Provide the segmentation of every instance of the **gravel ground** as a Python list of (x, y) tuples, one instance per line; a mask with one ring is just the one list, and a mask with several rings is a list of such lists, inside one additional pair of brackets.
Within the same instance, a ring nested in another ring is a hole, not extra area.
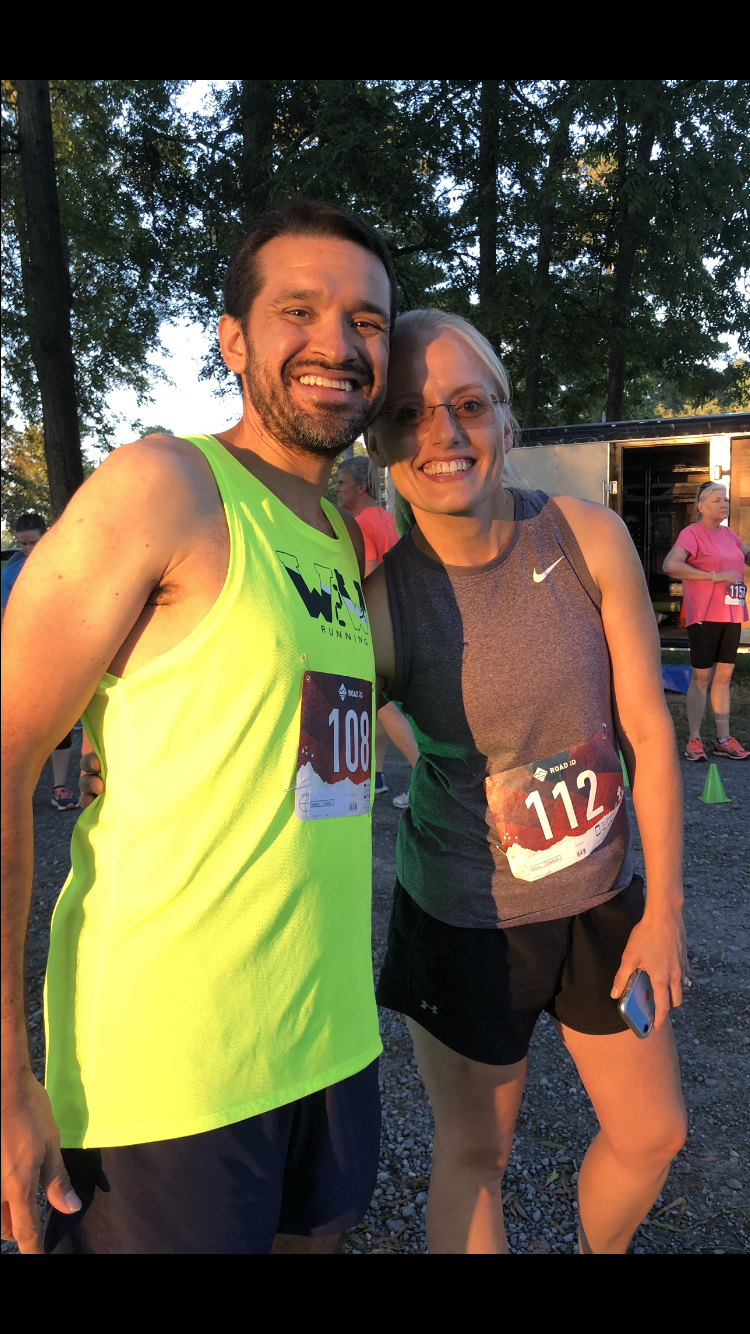
[[(662, 1195), (633, 1240), (635, 1254), (743, 1254), (750, 1248), (750, 1169), (748, 1071), (750, 1048), (750, 997), (748, 993), (747, 897), (750, 886), (750, 765), (721, 761), (720, 770), (731, 805), (705, 806), (698, 802), (706, 767), (683, 763), (686, 813), (686, 905), (693, 988), (674, 1020), (690, 1123), (689, 1138), (672, 1169)], [(503, 1192), (511, 1252), (522, 1254), (571, 1254), (575, 1252), (577, 1171), (597, 1122), (574, 1067), (544, 1016), (532, 1039), (527, 1085)], [(384, 1127), (377, 1191), (364, 1222), (345, 1236), (343, 1249), (346, 1254), (425, 1254), (424, 1205), (430, 1172), (432, 1118), (403, 1020), (389, 1011), (381, 1011), (384, 1054), (381, 1069)], [(44, 1055), (42, 990), (51, 910), (69, 867), (69, 836), (76, 815), (56, 812), (49, 804), (53, 777), (48, 763), (35, 793), (36, 873), (26, 961), (28, 1027), (35, 1073), (42, 1076)], [(390, 800), (408, 784), (408, 765), (391, 745), (385, 770), (390, 792), (376, 800), (374, 816), (373, 958), (376, 976), (382, 964), (395, 874), (395, 835), (400, 816)], [(684, 733), (684, 699), (668, 697), (680, 738)], [(81, 732), (76, 732), (72, 759), (77, 760)], [(643, 869), (636, 835), (636, 865)], [(4, 1243), (3, 1253), (13, 1253), (15, 1246)]]
[[(699, 802), (707, 767), (682, 761), (685, 796), (685, 877), (686, 917), (693, 988), (673, 1017), (689, 1119), (689, 1136), (648, 1219), (637, 1231), (630, 1250), (636, 1254), (744, 1254), (750, 1247), (750, 996), (748, 992), (748, 891), (750, 887), (750, 764), (720, 760), (720, 773), (731, 804), (706, 806)], [(576, 1249), (576, 1171), (599, 1124), (575, 1068), (546, 1016), (542, 1016), (531, 1043), (526, 1089), (502, 1192), (511, 1254), (574, 1254)], [(432, 1118), (403, 1019), (386, 1010), (381, 1011), (384, 1130), (377, 1195), (363, 1223), (346, 1237), (345, 1250), (352, 1253), (426, 1254), (423, 1214), (430, 1169)], [(408, 765), (391, 745), (385, 767), (390, 794), (376, 800), (374, 815), (373, 908), (373, 957), (376, 977), (383, 962), (395, 874), (395, 836), (400, 814), (389, 803), (408, 783)], [(747, 742), (750, 672), (738, 671), (733, 694), (733, 726)], [(684, 696), (666, 695), (682, 750), (687, 734)], [(629, 791), (636, 871), (643, 872), (643, 860)], [(709, 708), (703, 737), (711, 735)]]

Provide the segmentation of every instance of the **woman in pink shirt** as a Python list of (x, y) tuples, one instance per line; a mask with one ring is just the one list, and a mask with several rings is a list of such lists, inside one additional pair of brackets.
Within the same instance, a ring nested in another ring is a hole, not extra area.
[(709, 683), (717, 730), (712, 753), (736, 760), (748, 760), (750, 754), (729, 732), (730, 688), (742, 623), (748, 620), (744, 567), (750, 550), (733, 531), (720, 525), (727, 519), (729, 510), (726, 487), (719, 483), (707, 482), (698, 489), (693, 523), (682, 530), (663, 564), (664, 573), (683, 582), (684, 607), (690, 645), (692, 674), (687, 696), (687, 708), (690, 736), (685, 753), (690, 761), (706, 761), (707, 757), (700, 735)]

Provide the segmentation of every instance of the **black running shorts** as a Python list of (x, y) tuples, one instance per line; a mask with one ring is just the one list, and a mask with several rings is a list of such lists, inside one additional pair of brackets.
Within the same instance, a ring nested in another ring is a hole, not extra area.
[(628, 937), (644, 912), (643, 880), (635, 875), (629, 886), (603, 904), (578, 915), (506, 929), (466, 928), (448, 925), (428, 915), (397, 882), (390, 925), (387, 951), (377, 989), (378, 1004), (410, 1016), (452, 1050), (470, 1059), (492, 1065), (514, 1064), (525, 1058), (536, 1021), (543, 1010), (574, 1031), (598, 1035), (619, 1033), (626, 1028), (610, 992)]
[(687, 626), (690, 650), (692, 668), (709, 669), (716, 663), (734, 664), (740, 640), (742, 623), (704, 621)]
[(101, 1149), (62, 1149), (66, 1166), (83, 1206), (79, 1213), (67, 1216), (51, 1209), (45, 1236), (45, 1251), (54, 1254), (269, 1254), (276, 1232), (304, 1236), (326, 1236), (350, 1229), (364, 1216), (376, 1184), (380, 1141), (380, 1105), (377, 1060), (356, 1075), (280, 1108), (209, 1132), (161, 1142)]

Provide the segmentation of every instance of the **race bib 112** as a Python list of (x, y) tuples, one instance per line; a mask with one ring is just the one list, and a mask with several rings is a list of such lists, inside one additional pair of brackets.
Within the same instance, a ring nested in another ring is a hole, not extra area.
[(618, 754), (609, 741), (605, 727), (589, 740), (564, 752), (487, 778), (485, 782), (488, 804), (513, 876), (526, 881), (538, 880), (586, 858), (604, 841), (623, 799), (622, 769)]
[(306, 670), (303, 679), (300, 731), (295, 792), (295, 812), (299, 821), (366, 814), (370, 809), (372, 683), (366, 680)]

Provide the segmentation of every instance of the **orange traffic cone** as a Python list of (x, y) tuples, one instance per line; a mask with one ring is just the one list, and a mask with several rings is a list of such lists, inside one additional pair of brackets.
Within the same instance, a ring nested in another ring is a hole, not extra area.
[(698, 799), (705, 804), (731, 803), (731, 799), (726, 797), (716, 763), (710, 763), (702, 794)]

